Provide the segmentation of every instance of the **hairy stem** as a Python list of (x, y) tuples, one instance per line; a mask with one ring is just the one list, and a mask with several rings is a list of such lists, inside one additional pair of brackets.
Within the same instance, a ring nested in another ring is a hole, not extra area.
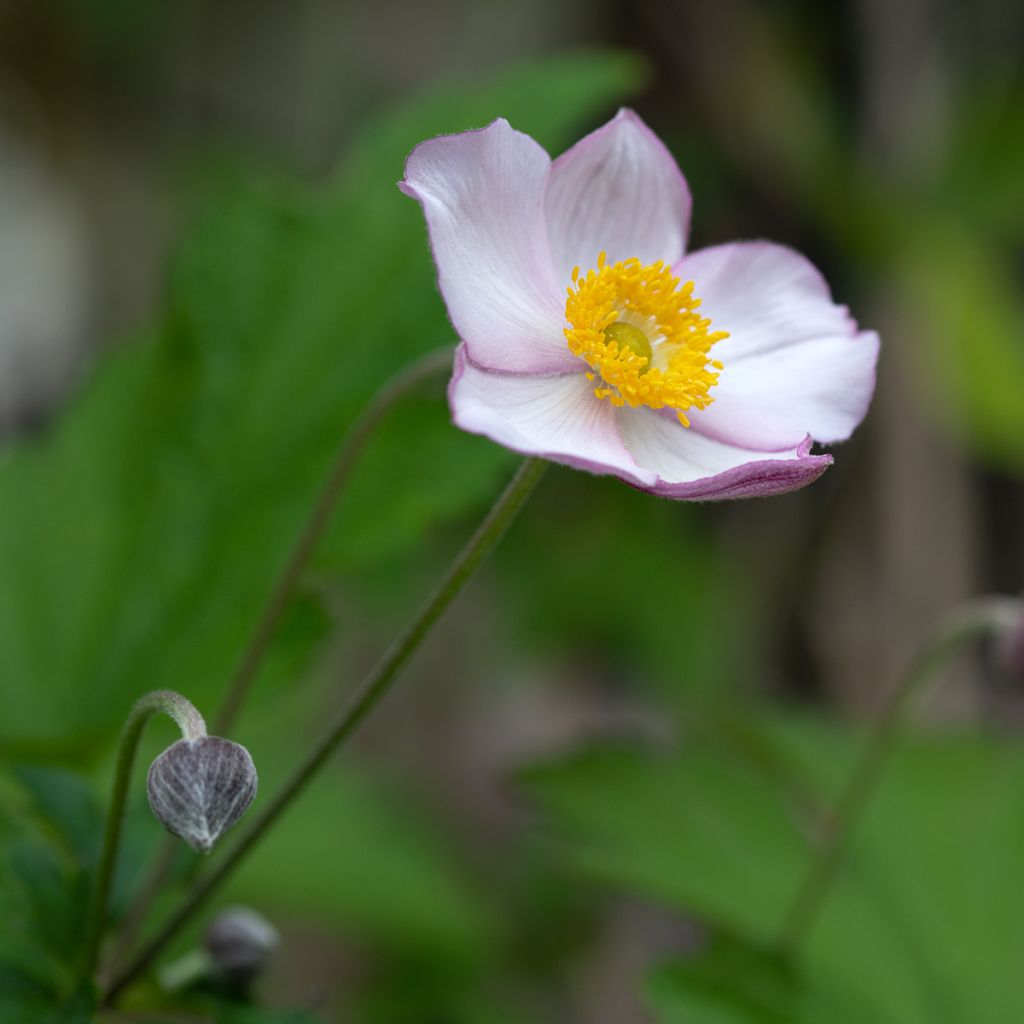
[(82, 968), (82, 978), (91, 978), (96, 969), (106, 918), (111, 884), (116, 864), (131, 773), (143, 729), (153, 714), (164, 713), (171, 717), (179, 727), (183, 740), (195, 740), (207, 736), (204, 719), (189, 701), (173, 691), (162, 690), (149, 693), (140, 698), (131, 710), (121, 732), (116, 759), (113, 789), (106, 820), (103, 843), (86, 929)]
[(264, 608), (260, 618), (241, 657), (215, 719), (214, 732), (227, 736), (235, 724), (291, 597), (311, 555), (329, 522), (343, 488), (367, 441), (376, 427), (397, 402), (424, 381), (451, 368), (453, 355), (450, 347), (430, 353), (406, 367), (382, 386), (362, 412), (340, 444), (328, 476)]
[(197, 882), (178, 909), (131, 963), (113, 981), (104, 997), (104, 1004), (109, 1005), (127, 985), (143, 972), (193, 914), (233, 871), (299, 794), (337, 748), (349, 737), (385, 694), (416, 650), (480, 564), (501, 538), (543, 474), (547, 464), (539, 459), (527, 459), (450, 567), (444, 579), (416, 616), (358, 688), (301, 764), (258, 817), (254, 820), (215, 869)]
[[(215, 719), (214, 732), (226, 737), (235, 725), (290, 600), (314, 550), (329, 523), (352, 470), (374, 430), (395, 405), (423, 382), (451, 368), (453, 353), (449, 347), (430, 353), (401, 370), (378, 390), (340, 443), (328, 474), (266, 602), (239, 660)], [(165, 885), (182, 850), (174, 836), (167, 836), (122, 923), (113, 959), (119, 961), (131, 947), (154, 901)]]
[(814, 926), (831, 889), (850, 839), (862, 818), (895, 746), (907, 709), (916, 696), (932, 681), (953, 656), (969, 644), (997, 630), (1011, 626), (1020, 619), (1022, 604), (1016, 598), (989, 597), (966, 603), (943, 620), (919, 649), (889, 697), (877, 724), (861, 753), (835, 805), (828, 829), (786, 914), (778, 940), (779, 950), (789, 953), (796, 951)]

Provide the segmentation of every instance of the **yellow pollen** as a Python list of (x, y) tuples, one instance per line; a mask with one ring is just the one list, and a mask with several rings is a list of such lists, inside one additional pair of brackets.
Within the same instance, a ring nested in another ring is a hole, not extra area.
[(690, 426), (684, 411), (690, 408), (704, 409), (714, 401), (709, 391), (717, 382), (722, 363), (709, 357), (712, 345), (729, 336), (727, 331), (709, 331), (711, 321), (696, 313), (701, 300), (693, 295), (694, 282), (682, 283), (661, 261), (645, 266), (634, 258), (608, 265), (604, 251), (598, 255), (597, 266), (582, 276), (578, 267), (573, 269), (571, 286), (567, 290), (565, 334), (570, 352), (584, 359), (594, 371), (586, 376), (595, 383), (595, 395), (617, 406), (672, 408), (683, 426)]

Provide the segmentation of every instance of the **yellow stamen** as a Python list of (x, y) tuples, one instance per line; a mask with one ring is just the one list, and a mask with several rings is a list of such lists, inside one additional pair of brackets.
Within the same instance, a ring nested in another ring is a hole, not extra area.
[(643, 267), (636, 258), (608, 265), (603, 251), (598, 257), (597, 266), (581, 276), (578, 266), (573, 270), (571, 286), (567, 290), (565, 334), (569, 349), (588, 363), (595, 372), (586, 376), (596, 382), (595, 395), (617, 406), (672, 408), (684, 426), (690, 426), (684, 410), (692, 407), (703, 410), (714, 401), (708, 390), (716, 384), (723, 363), (708, 358), (712, 346), (729, 335), (724, 331), (709, 332), (711, 321), (696, 312), (701, 300), (693, 295), (693, 281), (682, 284), (661, 261)]

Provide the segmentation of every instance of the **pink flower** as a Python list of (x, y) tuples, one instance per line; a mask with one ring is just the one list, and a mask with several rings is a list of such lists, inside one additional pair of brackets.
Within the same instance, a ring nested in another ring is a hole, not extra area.
[(845, 308), (834, 304), (825, 280), (801, 254), (769, 242), (738, 242), (685, 253), (692, 200), (684, 177), (663, 144), (633, 112), (623, 109), (607, 124), (583, 139), (554, 162), (534, 140), (499, 119), (484, 129), (425, 141), (410, 154), (400, 189), (423, 204), (443, 295), (461, 341), (448, 396), (456, 424), (517, 451), (619, 478), (639, 489), (677, 499), (704, 500), (757, 496), (794, 490), (815, 480), (832, 462), (831, 456), (810, 454), (811, 443), (845, 441), (865, 415), (873, 390), (878, 337), (859, 330)]

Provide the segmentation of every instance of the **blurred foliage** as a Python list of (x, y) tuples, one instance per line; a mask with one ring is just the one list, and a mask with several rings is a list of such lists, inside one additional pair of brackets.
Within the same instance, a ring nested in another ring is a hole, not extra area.
[[(608, 683), (622, 678), (642, 692), (654, 691), (667, 702), (682, 707), (693, 702), (714, 701), (723, 697), (716, 684), (723, 679), (742, 679), (749, 671), (749, 650), (728, 642), (731, 634), (749, 627), (749, 615), (737, 567), (698, 509), (677, 504), (649, 501), (647, 495), (622, 487), (612, 480), (585, 480), (585, 487), (572, 477), (548, 481), (533, 505), (535, 510), (505, 542), (499, 562), (499, 583), (505, 612), (501, 626), (511, 652), (538, 651), (550, 656), (569, 651), (585, 652), (585, 670)], [(539, 587), (536, 575), (519, 570), (522, 565), (558, 565)], [(567, 545), (563, 530), (573, 538)]]
[[(753, 685), (748, 589), (703, 516), (603, 481), (553, 474), (494, 569), (504, 597), (497, 641), (506, 662), (573, 652), (595, 690), (628, 685), (668, 723), (660, 744), (605, 742), (522, 771), (515, 782), (542, 834), (495, 839), (482, 863), (423, 790), (362, 764), (326, 774), (233, 879), (224, 897), (319, 924), (360, 962), (344, 1000), (348, 1020), (373, 1024), (497, 1024), (566, 1019), (565, 975), (602, 934), (604, 897), (627, 895), (701, 927), (696, 948), (666, 949), (649, 974), (644, 997), (660, 1024), (1004, 1024), (1024, 1011), (1024, 894), (1016, 865), (1024, 838), (1021, 752), (991, 737), (916, 738), (900, 752), (862, 827), (814, 932), (795, 957), (778, 953), (776, 934), (861, 738), (809, 720), (731, 709), (722, 683)], [(641, 85), (645, 71), (631, 56), (600, 53), (544, 60), (488, 82), (454, 82), (383, 116), (371, 110), (333, 177), (317, 189), (242, 161), (203, 166), (204, 194), (169, 270), (165, 301), (150, 333), (105, 356), (59, 422), (0, 461), (0, 748), (11, 765), (0, 777), (0, 1024), (89, 1019), (73, 973), (100, 822), (91, 785), (40, 761), (100, 768), (129, 705), (142, 691), (170, 685), (212, 710), (342, 436), (376, 388), (416, 356), (454, 341), (435, 287), (420, 211), (394, 189), (406, 152), (423, 137), (507, 118), (556, 152)], [(1021, 244), (1024, 149), (1019, 94), (963, 95), (956, 137), (925, 184), (886, 177), (858, 160), (854, 129), (811, 28), (751, 8), (748, 31), (734, 41), (734, 75), (718, 75), (711, 100), (736, 177), (759, 175), (754, 187), (857, 257), (846, 271), (861, 287), (904, 289), (924, 316), (914, 361), (932, 413), (986, 461), (1018, 474), (1024, 466), (1024, 312), (1011, 258)], [(400, 614), (428, 583), (439, 557), (512, 471), (512, 455), (451, 428), (439, 387), (424, 387), (384, 423), (367, 449), (267, 664), (245, 723), (264, 781), (281, 778), (334, 694), (314, 670), (329, 638), (359, 641), (331, 598), (337, 587)], [(97, 46), (115, 52), (145, 14), (136, 4), (68, 2)], [(179, 1002), (227, 1024), (304, 1024), (312, 1015), (271, 1011), (194, 992)], [(132, 811), (116, 909), (158, 836), (145, 814)], [(727, 189), (728, 161), (688, 141), (708, 193)], [(486, 685), (501, 685), (508, 668), (492, 667)], [(139, 1004), (178, 1003), (144, 990)]]
[[(794, 961), (771, 952), (788, 904), (807, 865), (811, 837), (819, 826), (856, 749), (856, 739), (814, 722), (763, 720), (757, 757), (720, 737), (693, 736), (678, 754), (602, 748), (526, 774), (522, 782), (543, 807), (556, 848), (580, 871), (598, 881), (697, 916), (715, 941), (700, 955), (657, 970), (651, 981), (649, 997), (665, 1024), (773, 1024), (830, 1020), (908, 1024), (936, 1021), (1002, 1022), (1024, 1012), (1024, 992), (1019, 969), (1024, 930), (1019, 911), (1024, 899), (1016, 852), (1024, 838), (1024, 817), (1017, 794), (1024, 779), (1024, 755), (1016, 745), (987, 736), (913, 740), (898, 753), (847, 854), (845, 865), (819, 919)], [(761, 755), (766, 746), (774, 751), (776, 770), (766, 771)]]
[[(11, 684), (0, 689), (0, 741), (9, 758), (83, 759), (106, 747), (133, 699), (160, 685), (184, 689), (202, 708), (221, 690), (340, 438), (375, 388), (417, 355), (454, 341), (433, 281), (420, 212), (394, 188), (406, 152), (423, 137), (507, 116), (543, 141), (560, 147), (640, 79), (640, 67), (631, 57), (597, 54), (549, 61), (499, 78), (486, 90), (449, 86), (393, 115), (368, 123), (332, 182), (313, 193), (270, 174), (220, 172), (172, 266), (164, 316), (153, 334), (106, 356), (76, 401), (49, 431), (10, 452), (0, 467), (0, 657)], [(517, 1020), (475, 992), (493, 970), (505, 938), (495, 926), (495, 903), (453, 875), (434, 828), (370, 780), (351, 773), (310, 794), (281, 834), (252, 859), (235, 886), (262, 902), (335, 920), (417, 976), (445, 1021)], [(510, 471), (515, 459), (501, 449), (451, 429), (439, 388), (412, 399), (374, 435), (316, 563), (317, 574), (351, 573), (414, 555), (426, 532), (482, 506)], [(91, 861), (82, 833), (68, 851), (12, 835), (0, 884), (12, 933), (2, 947), (20, 948), (31, 965), (7, 964), (9, 992), (24, 988), (24, 1000), (51, 998), (55, 976), (66, 980), (80, 937), (80, 914)], [(296, 605), (271, 660), (279, 678), (292, 678), (331, 624), (310, 591)], [(381, 1006), (384, 990), (370, 987), (366, 1012), (375, 1020), (419, 1020), (423, 994)], [(279, 746), (256, 750), (265, 780), (294, 757), (281, 706), (274, 706)], [(57, 816), (68, 828), (82, 816), (66, 802)], [(241, 1010), (224, 1020), (270, 1020)], [(57, 806), (59, 791), (41, 790), (40, 799)], [(308, 714), (315, 696), (288, 704)]]
[[(0, 468), (0, 658), (13, 685), (0, 691), (0, 742), (25, 752), (84, 755), (122, 719), (132, 699), (144, 690), (189, 681), (189, 695), (201, 706), (222, 686), (344, 430), (377, 386), (417, 355), (453, 341), (425, 254), (422, 216), (394, 187), (406, 152), (424, 136), (485, 123), (501, 112), (545, 142), (563, 140), (638, 79), (637, 64), (624, 56), (567, 58), (509, 75), (488, 90), (449, 88), (367, 126), (332, 183), (314, 194), (273, 178), (228, 180), (207, 199), (172, 268), (165, 316), (156, 334), (107, 357), (79, 398), (50, 433), (12, 452)], [(374, 440), (319, 560), (332, 568), (408, 553), (431, 527), (487, 500), (513, 464), (506, 452), (450, 428), (439, 398), (410, 407), (418, 444), (405, 444), (407, 422), (395, 420)]]
[(929, 380), (938, 393), (939, 416), (971, 444), (972, 448), (993, 465), (1017, 474), (1024, 472), (1024, 308), (1024, 299), (1006, 253), (981, 239), (965, 224), (932, 221), (912, 235), (912, 251), (905, 266), (908, 284), (924, 316), (923, 328), (929, 333)]
[(75, 1024), (88, 1019), (85, 993), (76, 993), (76, 973), (88, 902), (90, 877), (98, 849), (99, 814), (87, 785), (80, 778), (57, 770), (33, 767), (20, 769), (0, 778), (0, 1020), (6, 1024), (24, 1024), (29, 1021)]

